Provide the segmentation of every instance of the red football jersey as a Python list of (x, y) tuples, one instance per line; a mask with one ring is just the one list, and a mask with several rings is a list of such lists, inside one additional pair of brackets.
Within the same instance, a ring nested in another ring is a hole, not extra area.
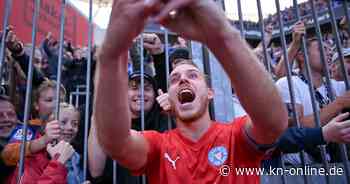
[[(244, 131), (244, 126), (248, 120), (247, 116), (233, 120), (233, 123), (227, 124), (223, 124), (215, 122), (201, 138), (196, 143), (185, 137), (176, 129), (163, 133), (159, 133), (155, 131), (144, 131), (143, 134), (150, 144), (150, 150), (148, 154), (147, 162), (143, 168), (133, 174), (146, 174), (150, 184), (236, 184), (255, 184), (260, 183), (260, 178), (255, 174), (247, 174), (241, 175), (236, 173), (236, 168), (260, 168), (261, 161), (265, 153), (257, 150)], [(223, 176), (222, 172), (224, 167), (227, 176)]]

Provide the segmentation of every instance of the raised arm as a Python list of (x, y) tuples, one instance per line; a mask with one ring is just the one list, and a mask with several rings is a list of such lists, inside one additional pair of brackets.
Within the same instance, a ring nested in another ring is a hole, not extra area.
[(50, 45), (52, 44), (53, 40), (52, 34), (53, 33), (49, 32), (46, 37), (41, 43), (41, 48), (44, 53), (49, 57), (47, 58), (51, 58), (54, 55), (50, 49)]
[(107, 31), (105, 40), (101, 48), (98, 58), (95, 80), (95, 92), (93, 121), (96, 125), (97, 135), (98, 141), (105, 152), (124, 166), (132, 170), (140, 169), (147, 162), (148, 144), (145, 138), (139, 133), (130, 130), (131, 126), (131, 119), (128, 102), (128, 85), (127, 62), (127, 52), (132, 43), (132, 40), (143, 30), (147, 17), (150, 15), (154, 1), (114, 0), (109, 25)]
[[(270, 144), (275, 142), (275, 141), (285, 129), (287, 125), (287, 112), (279, 94), (270, 76), (258, 62), (257, 59), (249, 48), (245, 41), (241, 39), (238, 32), (232, 28), (228, 28), (225, 34), (224, 32), (218, 42), (224, 42), (222, 49), (217, 49), (219, 48), (216, 44), (208, 45), (216, 56), (220, 61), (223, 67), (229, 76), (239, 99), (252, 121), (251, 128), (247, 129), (249, 134), (258, 144)], [(270, 130), (267, 133), (266, 130)]]
[[(13, 31), (10, 31), (7, 36), (7, 39), (6, 43), (7, 49), (9, 49), (11, 53), (11, 56), (18, 62), (16, 62), (20, 67), (26, 76), (27, 75), (29, 68), (29, 64), (30, 56), (29, 56), (24, 52), (24, 48), (23, 44), (17, 37)], [(40, 85), (45, 79), (45, 77), (38, 69), (34, 67), (33, 70), (33, 85), (36, 86)]]
[(105, 166), (107, 158), (107, 156), (102, 149), (97, 139), (97, 134), (95, 126), (95, 123), (93, 122), (90, 129), (90, 132), (88, 140), (88, 160), (89, 170), (92, 177), (95, 178), (102, 176)]
[(154, 78), (156, 79), (158, 86), (158, 88), (162, 89), (163, 91), (167, 91), (167, 83), (165, 79), (166, 79), (166, 62), (164, 45), (156, 34), (144, 34), (144, 46), (149, 52), (152, 55), (155, 69), (155, 74)]
[[(290, 64), (292, 64), (299, 51), (301, 42), (302, 35), (305, 34), (306, 30), (305, 26), (303, 22), (300, 21), (293, 25), (293, 31), (292, 35), (293, 39), (287, 52), (288, 54), (288, 60)], [(275, 69), (275, 73), (278, 78), (281, 78), (287, 75), (287, 73), (284, 60), (284, 56), (282, 56)]]
[[(179, 0), (175, 1), (170, 1), (156, 19), (172, 30), (189, 39), (200, 41), (207, 45), (219, 60), (226, 72), (229, 76), (240, 101), (252, 120), (247, 132), (258, 144), (273, 144), (287, 127), (287, 111), (270, 76), (258, 62), (256, 57), (245, 41), (240, 36), (239, 32), (230, 25), (224, 14), (215, 3), (209, 0), (203, 0), (199, 1), (191, 0)], [(167, 16), (172, 10), (181, 8), (187, 7), (175, 17), (176, 18)]]

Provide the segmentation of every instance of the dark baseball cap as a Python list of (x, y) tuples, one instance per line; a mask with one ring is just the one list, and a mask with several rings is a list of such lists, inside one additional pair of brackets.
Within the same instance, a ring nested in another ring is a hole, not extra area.
[[(153, 71), (151, 67), (152, 66), (146, 65), (144, 65), (144, 71), (143, 75), (145, 80), (148, 80), (153, 86), (155, 90), (157, 86), (156, 87), (156, 82), (153, 76)], [(140, 79), (142, 75), (141, 72), (140, 67), (136, 67), (136, 69), (132, 71), (129, 75), (129, 81), (137, 79)]]

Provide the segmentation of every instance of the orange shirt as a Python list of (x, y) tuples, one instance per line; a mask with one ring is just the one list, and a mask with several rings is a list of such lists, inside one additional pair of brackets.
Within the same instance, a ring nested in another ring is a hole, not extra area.
[[(11, 166), (16, 166), (20, 159), (20, 148), (22, 140), (23, 134), (23, 125), (22, 123), (18, 123), (14, 130), (12, 132), (9, 138), (8, 144), (6, 145), (1, 153), (1, 156), (6, 165)], [(38, 119), (34, 119), (29, 121), (27, 136), (27, 141), (32, 141), (37, 138), (41, 137), (40, 131), (42, 127), (44, 124), (44, 122)], [(30, 147), (30, 143), (28, 144), (27, 142), (26, 147), (25, 156), (31, 155), (29, 145)]]
[[(159, 133), (155, 131), (144, 131), (143, 134), (150, 144), (150, 148), (146, 165), (138, 171), (133, 172), (137, 175), (146, 173), (150, 184), (241, 184), (255, 184), (260, 183), (260, 178), (256, 175), (244, 175), (239, 176), (235, 172), (235, 168), (260, 168), (260, 163), (264, 155), (264, 153), (256, 149), (245, 133), (244, 126), (248, 120), (247, 116), (233, 120), (233, 123), (227, 124), (223, 124), (215, 122), (201, 138), (196, 143), (182, 136), (178, 129), (176, 129), (163, 133)], [(227, 177), (220, 174), (220, 169), (226, 165), (230, 167), (230, 172)]]

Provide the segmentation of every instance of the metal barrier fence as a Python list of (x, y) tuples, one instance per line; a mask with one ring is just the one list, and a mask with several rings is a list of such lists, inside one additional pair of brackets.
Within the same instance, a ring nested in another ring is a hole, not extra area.
[[(88, 54), (88, 59), (86, 81), (86, 85), (77, 86), (75, 91), (70, 94), (68, 103), (72, 104), (75, 97), (75, 107), (79, 106), (79, 96), (85, 96), (84, 148), (84, 152), (83, 156), (84, 160), (83, 169), (84, 173), (83, 178), (87, 179), (87, 156), (88, 152), (87, 145), (90, 114), (91, 92), (91, 69), (92, 55)], [(292, 70), (288, 56), (286, 37), (284, 30), (284, 24), (281, 13), (279, 0), (275, 0), (276, 9), (278, 17), (278, 22), (280, 34), (280, 41), (282, 46), (284, 62), (288, 83), (292, 112), (292, 119), (298, 127), (303, 127), (299, 121), (294, 91), (295, 86), (292, 80)], [(35, 0), (35, 7), (33, 17), (32, 38), (29, 68), (27, 76), (27, 83), (24, 114), (24, 135), (27, 135), (29, 117), (30, 117), (31, 98), (33, 74), (33, 63), (37, 26), (37, 21), (40, 8), (40, 0)], [(328, 65), (326, 59), (321, 29), (317, 17), (317, 10), (315, 7), (315, 0), (309, 0), (311, 7), (315, 30), (320, 50), (322, 64), (325, 70), (324, 75), (328, 92), (331, 101), (334, 101), (336, 97), (332, 89), (331, 79)], [(310, 93), (314, 118), (317, 127), (321, 127), (320, 112), (316, 98), (316, 93), (312, 79), (309, 57), (307, 53), (307, 42), (305, 34), (302, 38), (301, 49), (303, 53), (305, 69)], [(344, 62), (341, 41), (331, 1), (327, 0), (327, 6), (332, 24), (333, 35), (335, 39), (336, 49), (340, 57), (340, 62), (346, 90), (350, 90), (349, 77)], [(65, 20), (65, 14), (66, 0), (61, 0), (61, 15), (58, 68), (57, 73), (57, 81), (59, 87), (61, 82)], [(265, 27), (262, 14), (261, 0), (256, 0), (260, 24), (261, 37), (264, 57), (263, 60), (267, 71), (272, 72), (271, 64), (268, 58), (268, 46), (265, 42)], [(140, 53), (141, 70), (141, 129), (145, 130), (145, 116), (143, 98), (144, 100), (144, 56)], [(89, 0), (89, 27), (87, 28), (89, 32), (88, 37), (88, 53), (92, 52), (92, 42), (93, 24), (92, 20), (93, 4), (93, 0)], [(344, 144), (340, 145), (342, 162), (344, 166), (347, 184), (350, 182), (350, 175), (348, 157), (346, 148)], [(166, 79), (168, 82), (169, 74), (169, 33), (167, 29), (162, 29), (165, 37), (166, 73)], [(27, 136), (23, 136), (20, 157), (18, 179), (23, 174), (25, 154), (25, 146), (27, 142)], [(12, 9), (12, 0), (6, 0), (6, 5), (5, 14), (3, 22), (3, 33), (6, 33), (6, 29), (9, 24), (9, 16)], [(243, 14), (241, 4), (241, 0), (237, 0), (240, 26), (239, 27), (242, 37), (244, 37)], [(330, 167), (327, 157), (326, 144), (319, 147), (322, 157), (323, 167), (327, 169)], [(3, 36), (1, 41), (0, 56), (0, 73), (4, 64), (5, 52), (5, 36)], [(55, 118), (58, 119), (60, 111), (59, 107), (60, 91), (58, 87), (56, 93)], [(300, 14), (297, 3), (297, 0), (293, 0), (294, 13), (299, 21), (300, 19)], [(349, 21), (348, 1), (343, 1), (346, 19)], [(115, 161), (113, 167), (114, 172), (113, 183), (117, 183), (117, 179), (116, 175), (117, 169)], [(305, 167), (305, 152), (301, 150), (300, 155), (302, 163)], [(303, 179), (306, 184), (311, 182), (309, 177), (305, 175)], [(141, 43), (140, 52), (143, 53), (143, 37), (141, 34)], [(281, 180), (282, 183), (288, 183), (287, 178), (282, 175)], [(325, 176), (327, 184), (331, 183), (330, 176)], [(142, 176), (142, 183), (146, 183), (146, 177)], [(171, 121), (169, 117), (168, 126), (171, 130)], [(281, 165), (284, 169), (284, 164)]]
[[(82, 97), (86, 97), (86, 86), (84, 85), (78, 85), (77, 87), (76, 85), (76, 90), (75, 90), (69, 94), (69, 104), (71, 104), (75, 106), (77, 109), (79, 106), (80, 102), (80, 98)], [(74, 104), (73, 102), (74, 100)]]

